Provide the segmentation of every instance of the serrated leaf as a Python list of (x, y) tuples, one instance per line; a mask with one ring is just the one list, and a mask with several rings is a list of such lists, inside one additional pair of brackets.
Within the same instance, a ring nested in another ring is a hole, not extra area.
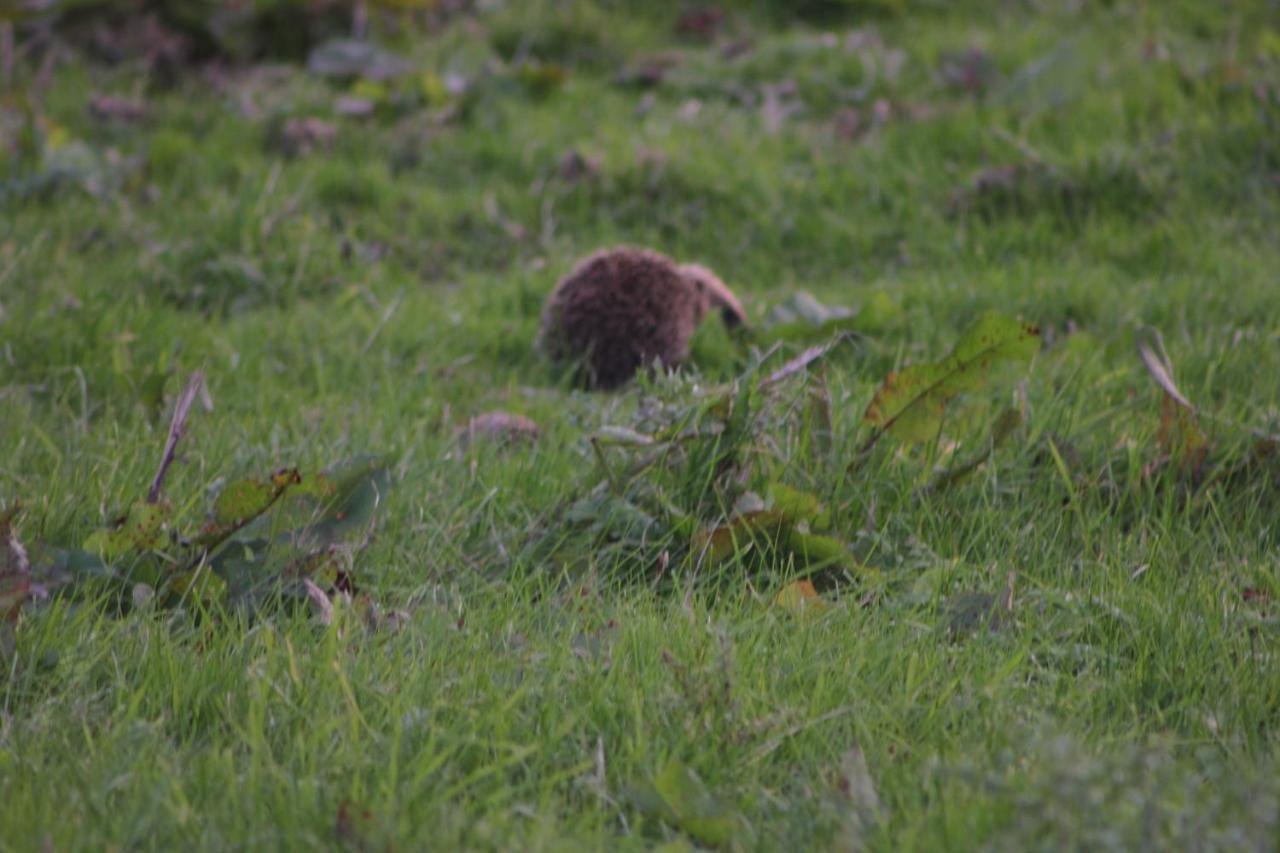
[(982, 388), (992, 367), (1000, 361), (1030, 361), (1040, 348), (1040, 329), (994, 311), (982, 315), (961, 338), (947, 357), (938, 362), (911, 366), (890, 375), (873, 398), (864, 415), (864, 420), (876, 429), (868, 446), (883, 433), (890, 432), (903, 441), (917, 443), (929, 440), (938, 435), (947, 403), (958, 394)]

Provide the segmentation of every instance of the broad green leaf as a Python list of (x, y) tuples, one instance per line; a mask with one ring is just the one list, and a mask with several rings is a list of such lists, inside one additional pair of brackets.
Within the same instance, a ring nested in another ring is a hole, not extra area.
[(222, 600), (226, 595), (228, 583), (208, 566), (201, 566), (193, 570), (181, 572), (168, 578), (165, 583), (165, 590), (167, 597), (174, 600), (193, 599), (206, 603), (212, 603)]
[(830, 517), (820, 500), (812, 494), (798, 490), (781, 483), (773, 483), (767, 488), (772, 508), (792, 523), (807, 523), (816, 528), (824, 528), (830, 524)]
[(162, 503), (137, 502), (125, 516), (112, 527), (95, 531), (84, 543), (84, 550), (100, 555), (106, 562), (112, 563), (127, 555), (140, 555), (150, 551), (164, 550), (170, 545), (171, 539), (167, 528), (168, 510)]
[(235, 535), (235, 540), (250, 542), (257, 539), (268, 538), (307, 549), (323, 548), (365, 534), (389, 486), (389, 471), (384, 459), (373, 456), (360, 456), (335, 465), (322, 474), (302, 476), (297, 484), (289, 488), (268, 512), (262, 514)]
[(877, 429), (868, 445), (885, 432), (890, 432), (903, 441), (918, 443), (933, 439), (939, 432), (947, 403), (958, 394), (978, 389), (984, 385), (994, 364), (1004, 361), (1030, 361), (1040, 348), (1040, 328), (995, 312), (987, 312), (961, 337), (948, 357), (938, 362), (911, 366), (889, 376), (873, 398), (864, 415), (864, 420)]
[(196, 539), (196, 544), (206, 547), (216, 544), (264, 513), (292, 486), (300, 486), (303, 480), (296, 469), (284, 469), (273, 474), (269, 480), (246, 479), (230, 483), (218, 494), (213, 506), (210, 520)]

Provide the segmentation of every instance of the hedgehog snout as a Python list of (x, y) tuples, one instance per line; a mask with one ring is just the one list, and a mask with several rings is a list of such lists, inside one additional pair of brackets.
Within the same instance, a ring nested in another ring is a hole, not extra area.
[(711, 309), (719, 310), (722, 320), (728, 328), (735, 328), (746, 324), (745, 309), (732, 292), (714, 272), (701, 264), (681, 264), (680, 271), (696, 292), (698, 299), (698, 317), (699, 321)]

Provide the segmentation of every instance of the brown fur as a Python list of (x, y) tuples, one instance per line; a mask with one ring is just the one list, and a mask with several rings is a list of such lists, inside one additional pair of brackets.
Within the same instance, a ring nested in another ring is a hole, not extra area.
[(650, 366), (657, 360), (667, 367), (676, 367), (688, 358), (691, 335), (708, 311), (716, 307), (730, 326), (746, 321), (742, 306), (725, 285), (707, 268), (694, 264), (678, 266), (668, 258), (650, 250), (626, 247), (597, 252), (579, 263), (550, 295), (542, 319), (541, 344), (555, 361), (580, 361), (586, 373), (581, 377), (588, 387), (614, 388), (631, 379), (639, 368)]

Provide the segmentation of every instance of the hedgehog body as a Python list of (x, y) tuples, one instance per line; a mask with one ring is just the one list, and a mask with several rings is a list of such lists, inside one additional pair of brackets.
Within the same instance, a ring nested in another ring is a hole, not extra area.
[(581, 378), (588, 387), (612, 389), (630, 380), (638, 369), (658, 363), (673, 368), (688, 359), (690, 340), (707, 311), (718, 307), (728, 325), (741, 324), (745, 318), (742, 307), (725, 285), (707, 268), (696, 265), (679, 265), (661, 254), (646, 249), (620, 248), (598, 252), (580, 262), (557, 286), (549, 298), (542, 319), (541, 344), (556, 362), (577, 361), (585, 371)]

